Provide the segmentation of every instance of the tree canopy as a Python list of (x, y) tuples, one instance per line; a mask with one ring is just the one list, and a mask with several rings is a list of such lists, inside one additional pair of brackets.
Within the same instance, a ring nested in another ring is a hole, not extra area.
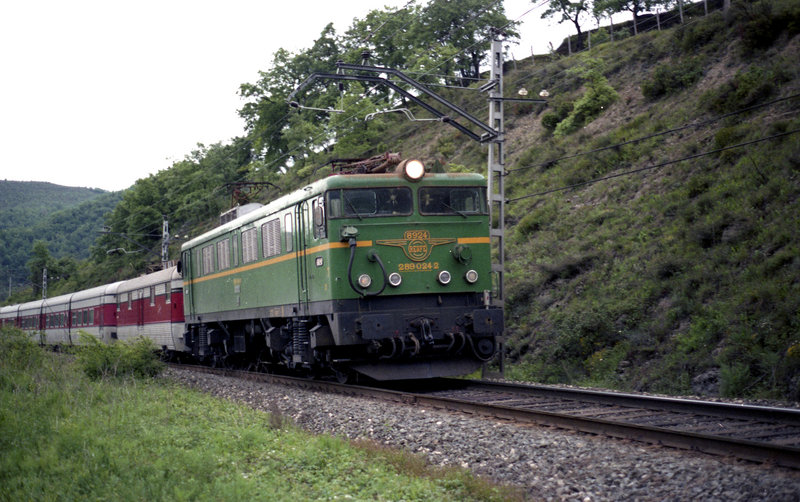
[(506, 19), (501, 1), (471, 0), (431, 0), (425, 7), (410, 2), (404, 7), (370, 11), (364, 18), (358, 19), (340, 36), (330, 23), (310, 48), (294, 53), (282, 49), (275, 53), (270, 69), (261, 72), (257, 82), (241, 84), (240, 94), (247, 101), (239, 111), (246, 124), (246, 133), (254, 148), (257, 171), (270, 172), (288, 168), (299, 170), (327, 156), (367, 156), (385, 148), (383, 141), (385, 125), (381, 120), (363, 121), (367, 114), (404, 104), (403, 99), (390, 89), (356, 82), (341, 84), (320, 79), (307, 87), (298, 99), (299, 110), (294, 111), (287, 105), (286, 98), (298, 85), (315, 72), (334, 73), (337, 61), (388, 67), (399, 70), (427, 85), (468, 86), (479, 78), (494, 30), (502, 30), (509, 39), (516, 37), (515, 23)]

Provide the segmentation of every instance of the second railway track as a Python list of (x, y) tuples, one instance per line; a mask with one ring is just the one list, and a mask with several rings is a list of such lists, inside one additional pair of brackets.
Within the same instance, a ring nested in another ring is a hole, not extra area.
[(305, 388), (404, 403), (513, 421), (517, 423), (543, 425), (732, 457), (800, 469), (800, 409), (733, 404), (598, 391), (468, 380), (442, 379), (418, 382), (415, 386), (366, 387), (249, 372), (192, 367), (192, 369)]

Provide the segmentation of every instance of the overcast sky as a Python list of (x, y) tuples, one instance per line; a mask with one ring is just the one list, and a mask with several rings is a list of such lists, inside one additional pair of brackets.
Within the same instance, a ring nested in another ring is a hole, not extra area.
[[(191, 152), (199, 142), (208, 145), (243, 135), (243, 122), (236, 114), (242, 103), (237, 93), (240, 83), (257, 81), (258, 71), (267, 69), (274, 52), (281, 47), (295, 51), (310, 46), (329, 21), (340, 34), (371, 9), (407, 4), (407, 0), (292, 0), (285, 2), (246, 0), (141, 0), (134, 2), (99, 0), (35, 0), (2, 2), (0, 10), (0, 180), (46, 181), (61, 185), (120, 190), (131, 186), (136, 180), (164, 169)], [(529, 56), (532, 48), (538, 53), (546, 52), (549, 41), (557, 45), (572, 26), (541, 18), (542, 7), (524, 16), (521, 44), (512, 51), (518, 59)], [(504, 0), (507, 18), (516, 19), (535, 5), (528, 0)]]

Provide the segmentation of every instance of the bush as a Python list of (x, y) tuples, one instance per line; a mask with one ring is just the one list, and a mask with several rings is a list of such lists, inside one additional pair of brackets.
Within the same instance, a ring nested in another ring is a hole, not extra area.
[(577, 100), (568, 116), (557, 125), (554, 131), (554, 136), (564, 136), (576, 131), (592, 121), (609, 105), (618, 99), (618, 95), (602, 73), (603, 65), (602, 61), (594, 59), (588, 59), (583, 65), (574, 70), (568, 70), (586, 79), (587, 89), (583, 96)]
[(554, 111), (543, 114), (541, 121), (542, 126), (549, 131), (552, 132), (556, 129), (557, 125), (568, 116), (573, 109), (574, 105), (573, 101), (559, 101), (553, 104)]
[(727, 31), (724, 18), (720, 13), (713, 13), (698, 22), (692, 23), (688, 23), (679, 27), (674, 33), (676, 45), (685, 53), (692, 53), (702, 47), (706, 49), (709, 44), (716, 39), (719, 41), (724, 41), (726, 37)]
[(751, 106), (775, 94), (779, 86), (790, 79), (785, 69), (777, 66), (770, 68), (765, 68), (753, 66), (745, 70), (738, 72), (732, 79), (718, 87), (710, 90), (703, 94), (700, 101), (705, 108), (716, 113), (727, 113)]
[(3, 327), (0, 331), (0, 366), (6, 368), (16, 370), (24, 370), (41, 366), (43, 364), (44, 356), (42, 350), (30, 335), (15, 327)]
[(729, 365), (727, 364), (721, 366), (721, 372), (720, 393), (722, 397), (736, 397), (744, 394), (752, 380), (749, 366), (741, 363), (734, 363)]
[(141, 337), (131, 341), (106, 344), (94, 337), (84, 332), (79, 333), (81, 345), (77, 351), (78, 361), (85, 374), (93, 379), (112, 377), (123, 377), (144, 378), (157, 376), (163, 369), (164, 365), (157, 356), (157, 348), (151, 340)]
[(664, 96), (676, 93), (691, 86), (699, 80), (703, 74), (703, 58), (699, 57), (691, 57), (672, 63), (667, 63), (657, 66), (650, 79), (646, 80), (642, 83), (642, 93), (645, 98), (652, 101)]
[(738, 2), (734, 4), (735, 15), (740, 19), (739, 30), (743, 46), (746, 51), (755, 51), (767, 49), (785, 32), (791, 37), (800, 32), (800, 7), (791, 4), (785, 8), (776, 7), (771, 1), (764, 0), (757, 2)]

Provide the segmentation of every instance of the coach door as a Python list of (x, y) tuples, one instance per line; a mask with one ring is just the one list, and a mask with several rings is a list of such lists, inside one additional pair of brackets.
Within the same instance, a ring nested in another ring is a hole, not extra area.
[(137, 292), (138, 300), (137, 305), (138, 304), (136, 315), (137, 319), (137, 333), (141, 334), (144, 323), (144, 309), (146, 299), (145, 294), (146, 289), (138, 289)]
[(309, 295), (308, 258), (306, 255), (309, 205), (308, 201), (302, 201), (295, 206), (294, 213), (294, 241), (298, 298), (298, 311), (299, 315), (304, 316), (308, 314)]
[(188, 317), (193, 317), (195, 313), (194, 299), (193, 294), (193, 286), (192, 281), (194, 274), (192, 260), (192, 255), (191, 251), (185, 251), (182, 255), (179, 272), (182, 276), (184, 307), (184, 311), (188, 313)]

